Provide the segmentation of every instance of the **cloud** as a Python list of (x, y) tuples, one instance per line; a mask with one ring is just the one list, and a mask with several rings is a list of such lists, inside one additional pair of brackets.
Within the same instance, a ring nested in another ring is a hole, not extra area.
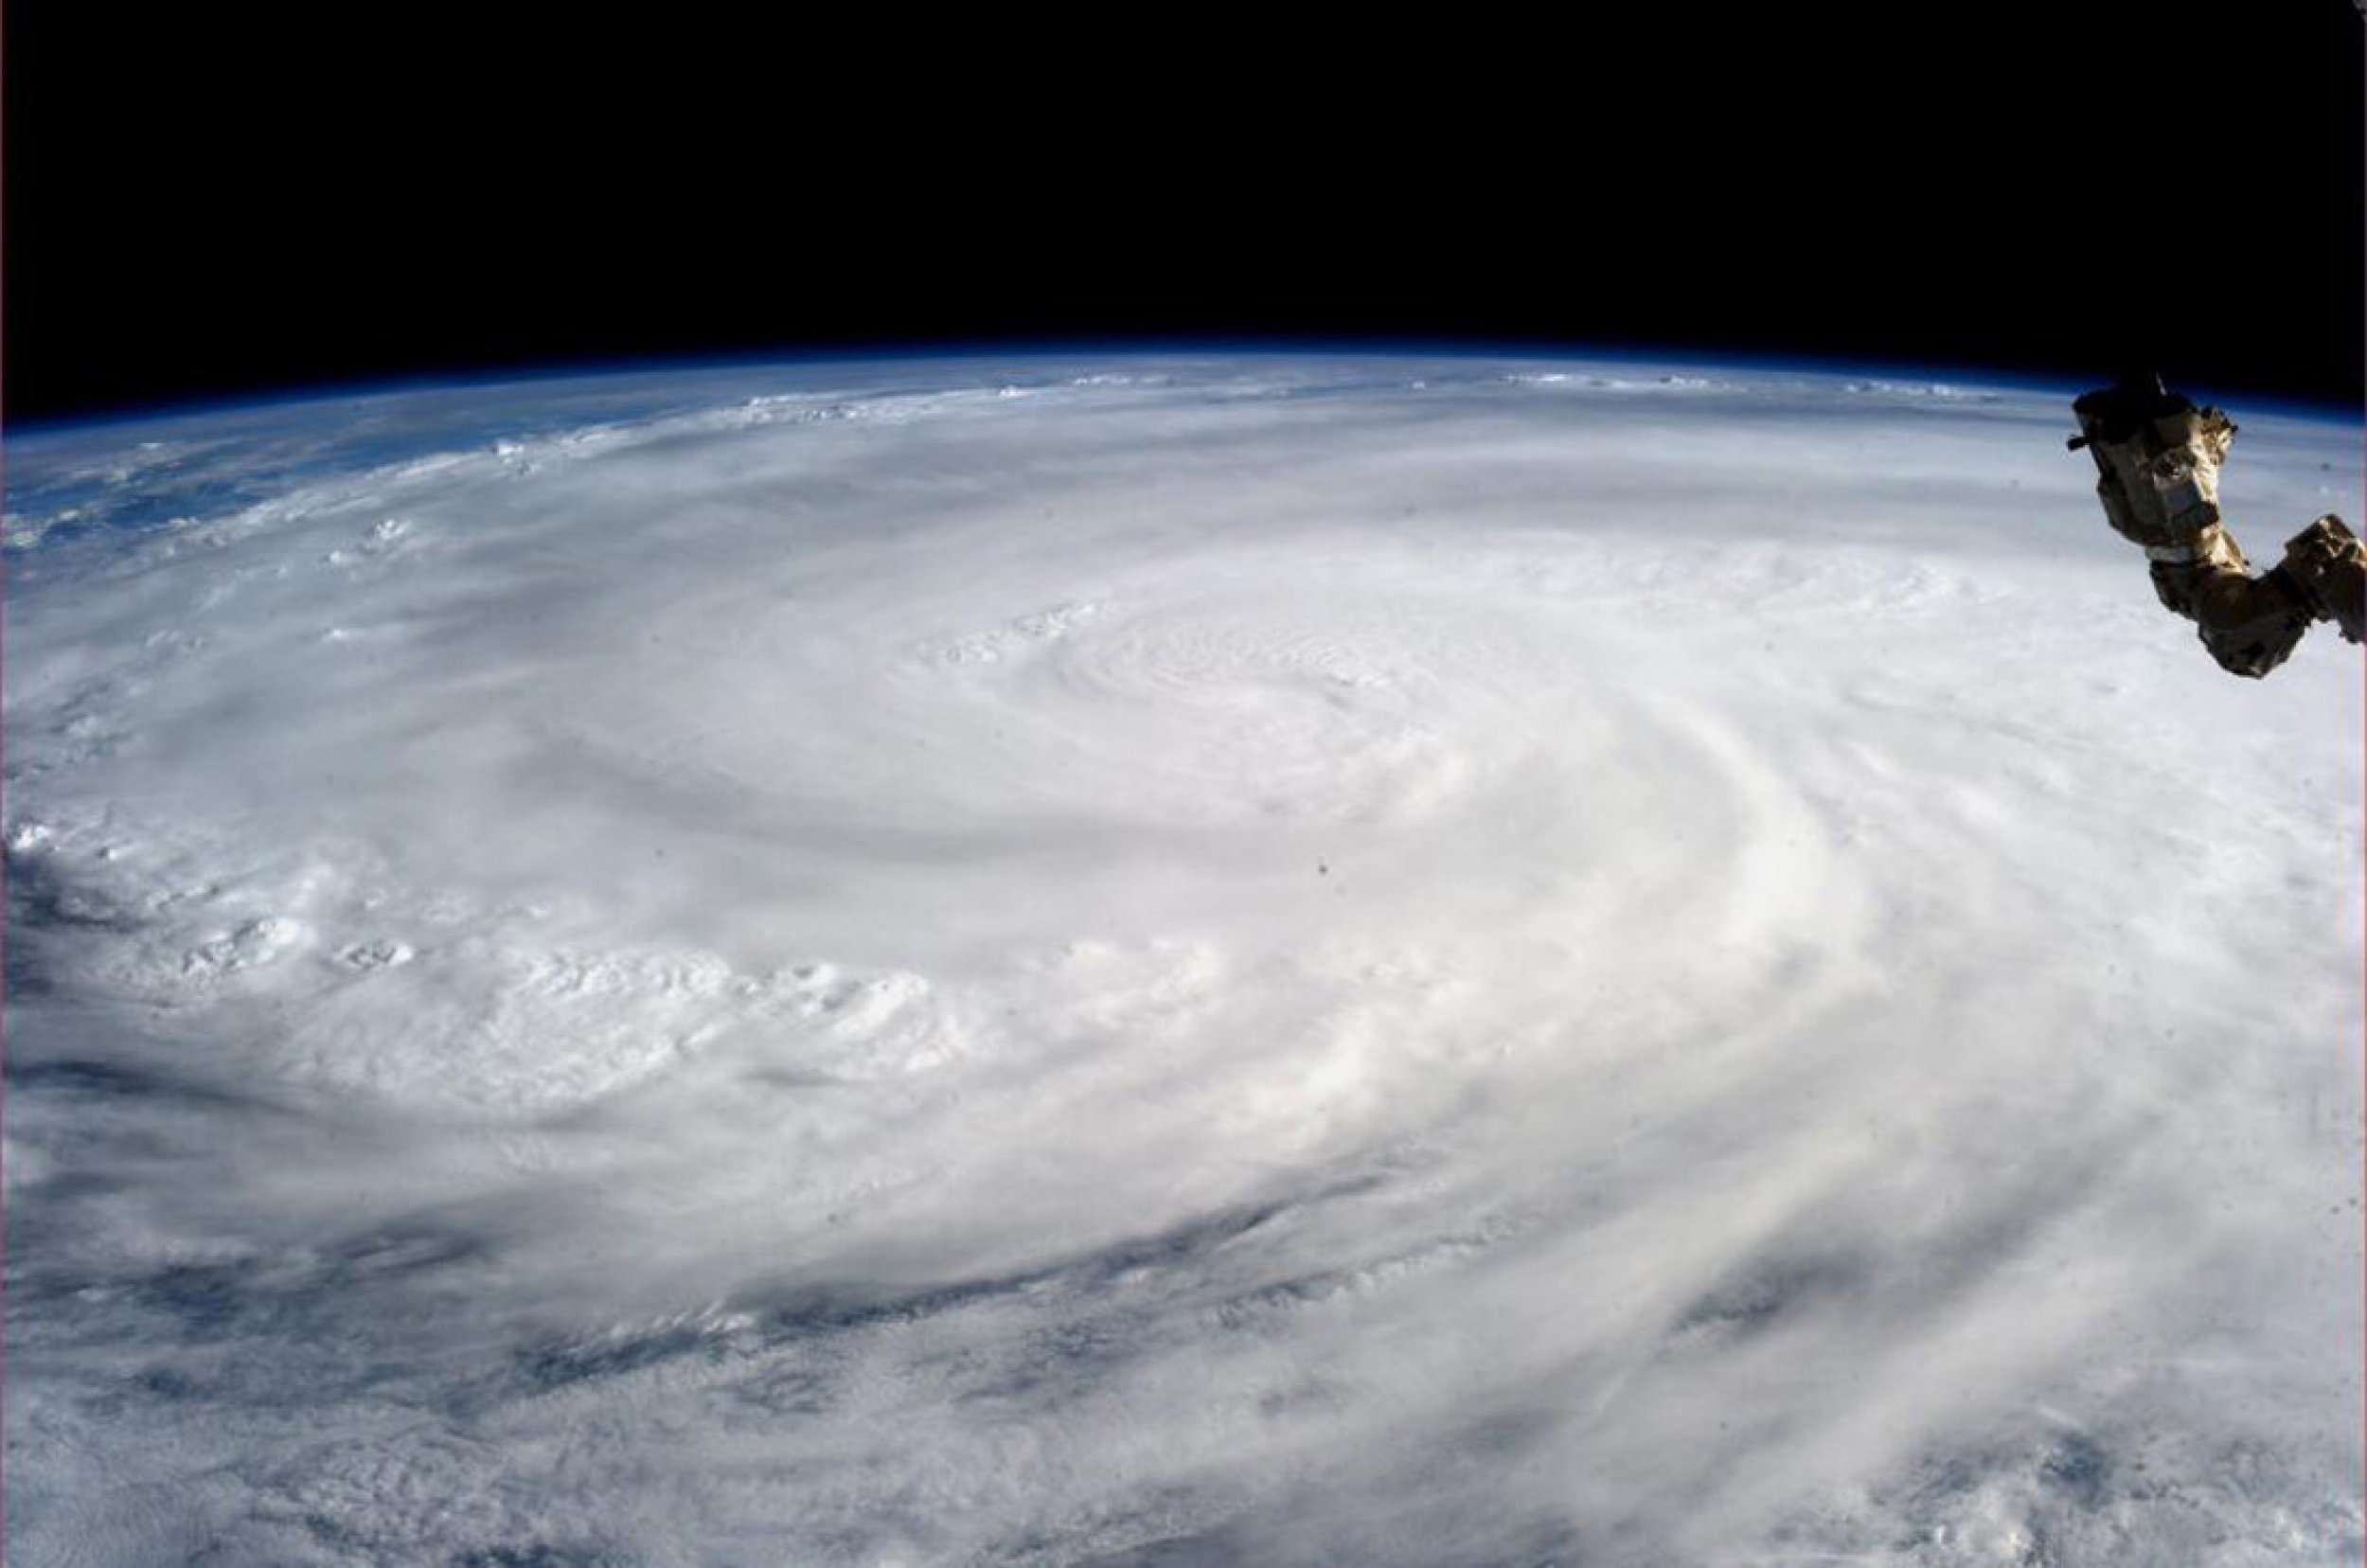
[[(1651, 367), (1247, 361), (715, 375), (198, 417), (184, 430), (46, 436), (13, 463), (9, 668), (10, 1530), (23, 1560), (1330, 1562), (2329, 1559), (2357, 1547), (2358, 849), (2355, 668), (2327, 646), (2239, 690), (2152, 604), (2037, 397), (1864, 396), (1804, 377), (1661, 378)], [(2299, 495), (2345, 432), (2265, 419), (2260, 496)]]

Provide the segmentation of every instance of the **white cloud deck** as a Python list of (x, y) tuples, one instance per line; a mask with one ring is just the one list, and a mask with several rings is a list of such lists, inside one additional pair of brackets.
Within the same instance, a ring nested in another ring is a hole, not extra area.
[[(2335, 1562), (2358, 1551), (2360, 721), (2356, 655), (2322, 638), (2264, 686), (2222, 676), (2097, 520), (2052, 394), (1581, 364), (1242, 359), (753, 369), (298, 405), (39, 437), (11, 449), (8, 624), (9, 1549), (12, 1561), (1150, 1562)], [(2241, 410), (2229, 513), (2264, 540), (2326, 508), (2357, 515), (2355, 432)]]

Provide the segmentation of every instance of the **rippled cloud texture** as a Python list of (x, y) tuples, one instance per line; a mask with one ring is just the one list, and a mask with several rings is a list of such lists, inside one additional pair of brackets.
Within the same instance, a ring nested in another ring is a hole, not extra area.
[[(2104, 526), (2057, 395), (1584, 365), (1181, 361), (821, 367), (409, 395), (40, 437), (11, 449), (8, 621), (8, 1522), (11, 1562), (1469, 1564), (2340, 1562), (2359, 1552), (2359, 666), (2323, 630), (2266, 684), (2221, 675)], [(2324, 509), (2358, 518), (2354, 432), (2242, 409), (2226, 502), (2256, 556)]]

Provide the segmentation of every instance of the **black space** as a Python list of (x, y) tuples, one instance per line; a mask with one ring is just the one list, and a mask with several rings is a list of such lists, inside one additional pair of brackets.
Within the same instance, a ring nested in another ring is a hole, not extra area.
[(2137, 361), (2200, 387), (2357, 402), (2362, 392), (2362, 73), (2367, 28), (2351, 0), (2213, 6), (2126, 0), (1834, 9), (1646, 6), (1610, 29), (1596, 9), (1342, 14), (1322, 32), (1313, 12), (1099, 9), (1059, 26), (989, 10), (952, 26), (914, 12), (704, 9), (398, 11), (363, 26), (333, 7), (281, 18), (242, 8), (104, 8), (80, 0), (10, 0), (5, 16), (5, 411), (10, 421), (316, 383), (666, 355), (1044, 338), (1424, 338), (1772, 355), (2099, 378)]

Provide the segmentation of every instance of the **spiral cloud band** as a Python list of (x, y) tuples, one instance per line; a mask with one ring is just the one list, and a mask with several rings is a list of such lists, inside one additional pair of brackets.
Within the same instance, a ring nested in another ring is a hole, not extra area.
[[(8, 1523), (11, 1562), (919, 1563), (2334, 1563), (2360, 1550), (2359, 669), (2329, 636), (2258, 686), (2219, 674), (2099, 522), (2055, 393), (1586, 363), (1111, 357), (740, 369), (386, 395), (55, 433), (16, 443), (8, 515)], [(2264, 543), (2325, 509), (2358, 515), (2353, 432), (2274, 412), (2247, 418), (2224, 499)]]

